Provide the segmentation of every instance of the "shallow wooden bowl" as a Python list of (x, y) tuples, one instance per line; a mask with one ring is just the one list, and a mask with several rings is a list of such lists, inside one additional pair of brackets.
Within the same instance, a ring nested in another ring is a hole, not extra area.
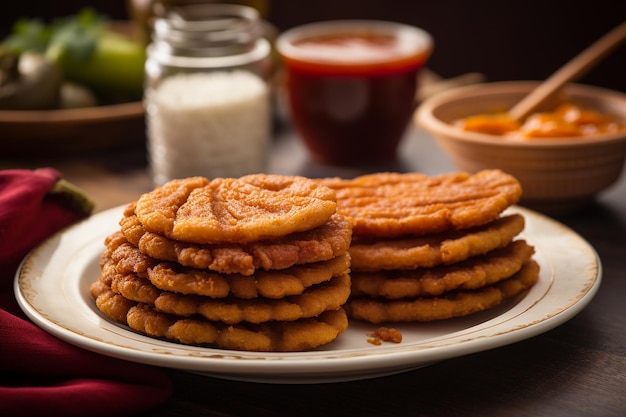
[(0, 111), (0, 153), (5, 157), (10, 156), (19, 157), (55, 155), (80, 155), (141, 146), (145, 143), (145, 125), (143, 104), (139, 101), (121, 104), (109, 105), (77, 109), (30, 111)]

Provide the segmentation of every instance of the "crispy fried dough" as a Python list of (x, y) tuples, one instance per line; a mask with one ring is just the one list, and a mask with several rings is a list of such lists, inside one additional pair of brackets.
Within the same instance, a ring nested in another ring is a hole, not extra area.
[(255, 299), (251, 300), (231, 299), (212, 299), (204, 297), (180, 295), (168, 292), (162, 292), (154, 301), (154, 305), (158, 311), (183, 316), (189, 316), (199, 314), (211, 321), (218, 321), (230, 324), (235, 324), (240, 322), (257, 323), (262, 323), (270, 321), (290, 321), (320, 315), (323, 311), (339, 309), (348, 299), (350, 292), (350, 278), (347, 273), (333, 278), (327, 282), (310, 287), (300, 295), (286, 297), (281, 299)]
[[(248, 313), (252, 314), (252, 310), (265, 312), (270, 315), (272, 309), (286, 311), (286, 305), (302, 303), (302, 308), (291, 307), (291, 312), (301, 311), (310, 313), (306, 306), (318, 306), (322, 304), (315, 304), (315, 297), (328, 297), (324, 300), (331, 306), (349, 297), (349, 284), (335, 282), (331, 288), (343, 289), (334, 295), (328, 287), (321, 293), (321, 286), (304, 295), (307, 288), (329, 281), (334, 277), (348, 276), (344, 267), (347, 260), (344, 256), (336, 259), (334, 265), (329, 265), (339, 271), (335, 276), (331, 270), (324, 270), (323, 265), (314, 266), (303, 271), (304, 279), (279, 272), (276, 277), (272, 277), (272, 273), (267, 273), (261, 279), (261, 283), (256, 282), (255, 277), (241, 276), (237, 277), (215, 274), (211, 274), (206, 281), (197, 283), (189, 282), (186, 288), (200, 288), (200, 292), (208, 293), (210, 298), (223, 299), (230, 295), (229, 299), (216, 305), (222, 309), (233, 309), (232, 305), (244, 300), (263, 299), (249, 304), (240, 303)], [(149, 280), (150, 272), (148, 270), (148, 279), (139, 277), (136, 273), (119, 273), (114, 262), (110, 261), (103, 265), (99, 280), (116, 292), (133, 301), (149, 304), (158, 304), (164, 307), (164, 311), (184, 315), (196, 314), (198, 307), (210, 308), (210, 303), (204, 294), (173, 292), (158, 287)], [(292, 297), (286, 304), (268, 301), (283, 299), (290, 296), (301, 296), (297, 299)], [(270, 293), (271, 297), (260, 296), (259, 291)], [(316, 280), (323, 278), (319, 283), (307, 281), (309, 279)], [(287, 292), (294, 292), (294, 294), (283, 294)], [(275, 281), (277, 285), (271, 285)]]
[[(253, 276), (246, 276), (239, 274), (230, 274), (226, 275), (188, 268), (176, 268), (174, 264), (161, 263), (148, 270), (148, 278), (153, 285), (161, 290), (184, 294), (193, 294), (221, 298), (229, 295), (241, 299), (249, 299), (261, 297), (277, 299), (293, 295), (299, 295), (312, 285), (321, 283), (329, 280), (334, 276), (346, 274), (349, 270), (350, 261), (349, 255), (344, 254), (330, 260), (309, 264), (297, 265), (283, 270), (269, 271), (258, 270)], [(223, 286), (227, 287), (224, 292)]]
[(283, 352), (308, 350), (328, 343), (332, 341), (348, 327), (348, 321), (345, 312), (341, 309), (324, 312), (320, 316), (291, 322), (275, 322), (259, 325), (249, 325), (223, 326), (219, 324), (213, 324), (203, 319), (186, 319), (160, 313), (144, 305), (139, 305), (130, 309), (127, 320), (130, 327), (137, 331), (151, 336), (172, 339), (187, 344), (213, 344), (220, 348), (250, 351), (278, 351)]
[(335, 178), (320, 179), (319, 182), (335, 190), (337, 195), (338, 212), (347, 215), (354, 222), (353, 233), (355, 237), (368, 236), (389, 238), (410, 235), (418, 235), (453, 230), (465, 229), (485, 224), (498, 218), (502, 211), (519, 200), (522, 191), (519, 182), (513, 177), (499, 170), (485, 170), (472, 175), (465, 173), (451, 173), (433, 177), (415, 173), (380, 173), (361, 176), (350, 180)]
[(124, 322), (134, 330), (149, 336), (172, 339), (185, 344), (212, 344), (217, 341), (219, 333), (219, 323), (217, 326), (207, 321), (194, 318), (177, 317), (158, 312), (148, 305), (144, 304), (139, 304), (130, 308)]
[(352, 224), (347, 217), (337, 213), (336, 192), (316, 181), (302, 177), (256, 174), (235, 179), (195, 177), (171, 181), (145, 194), (127, 206), (119, 223), (120, 228), (105, 239), (105, 249), (99, 260), (101, 272), (98, 280), (91, 285), (90, 292), (98, 309), (108, 317), (148, 336), (164, 338), (188, 344), (208, 345), (230, 349), (268, 351), (294, 351), (310, 349), (331, 342), (348, 327), (348, 318), (342, 307), (350, 295), (350, 247), (352, 235)]
[(90, 294), (95, 300), (97, 308), (101, 311), (108, 317), (115, 321), (126, 323), (127, 312), (137, 303), (127, 299), (121, 295), (113, 292), (101, 279), (92, 283), (89, 288)]
[(184, 266), (211, 270), (222, 273), (238, 273), (244, 275), (252, 275), (257, 269), (272, 270), (289, 268), (294, 265), (325, 261), (347, 253), (351, 243), (352, 233), (352, 226), (345, 216), (333, 214), (326, 223), (312, 230), (295, 233), (271, 240), (259, 241), (246, 244), (228, 244), (200, 245), (172, 240), (158, 234), (146, 231), (134, 214), (135, 205), (131, 203), (126, 209), (120, 222), (121, 230), (130, 243), (137, 247), (144, 253), (154, 258), (178, 263)]
[(114, 274), (134, 274), (147, 279), (157, 288), (164, 291), (221, 298), (228, 296), (247, 299), (259, 297), (274, 298), (300, 294), (309, 286), (330, 280), (334, 276), (349, 273), (350, 259), (348, 252), (326, 261), (296, 265), (286, 269), (270, 271), (257, 270), (254, 275), (248, 276), (237, 274), (222, 274), (202, 269), (185, 267), (173, 262), (161, 262), (144, 254), (137, 248), (124, 239), (119, 239), (112, 236), (119, 235), (119, 231), (107, 238), (106, 254), (109, 262), (101, 262), (102, 275), (109, 276), (109, 285)]
[(420, 296), (437, 296), (449, 291), (460, 289), (474, 289), (489, 285), (512, 276), (530, 259), (534, 252), (534, 248), (522, 240), (511, 242), (507, 247), (494, 250), (486, 254), (473, 257), (461, 262), (450, 265), (426, 269), (422, 268), (411, 270), (386, 271), (369, 273), (351, 273), (352, 284), (351, 293), (353, 297), (367, 296), (391, 299), (413, 298)]
[(91, 294), (95, 299), (99, 309), (109, 318), (120, 323), (129, 325), (131, 329), (151, 337), (164, 338), (185, 344), (206, 345), (226, 349), (253, 351), (302, 351), (312, 349), (331, 342), (348, 327), (348, 320), (344, 310), (340, 309), (327, 311), (316, 317), (289, 322), (274, 322), (258, 325), (243, 324), (235, 325), (227, 325), (217, 322), (211, 322), (200, 317), (188, 318), (158, 312), (149, 305), (133, 302), (114, 292), (100, 281), (95, 281), (91, 287)]
[(161, 312), (185, 316), (200, 314), (212, 321), (218, 321), (233, 324), (243, 321), (254, 323), (260, 323), (268, 321), (291, 321), (302, 318), (315, 316), (326, 310), (337, 309), (345, 303), (350, 294), (350, 276), (346, 274), (338, 275), (325, 282), (311, 286), (298, 295), (289, 296), (278, 299), (263, 298), (247, 299), (241, 299), (232, 297), (216, 299), (204, 296), (179, 294), (158, 289), (149, 281), (134, 274), (121, 274), (109, 271), (116, 268), (108, 263), (103, 270), (100, 280), (104, 285), (110, 286), (111, 290), (130, 300), (153, 305)]
[(366, 239), (354, 238), (349, 250), (351, 257), (351, 270), (357, 272), (370, 272), (384, 270), (408, 270), (420, 267), (432, 267), (443, 264), (450, 264), (462, 261), (470, 257), (486, 253), (492, 250), (509, 244), (524, 228), (524, 217), (519, 214), (511, 214), (497, 219), (485, 225), (462, 231), (444, 232), (426, 236), (391, 239)]
[[(341, 309), (325, 311), (317, 317), (297, 320), (292, 322), (275, 322), (253, 326), (228, 326), (221, 331), (218, 343), (225, 347), (239, 350), (251, 350), (280, 351), (284, 352), (309, 350), (331, 342), (348, 328), (348, 319), (345, 310)], [(253, 335), (257, 336), (254, 349), (250, 349), (249, 341)]]
[(532, 258), (512, 277), (496, 283), (475, 290), (455, 291), (444, 294), (438, 297), (422, 297), (413, 299), (397, 300), (389, 300), (370, 298), (351, 298), (344, 307), (350, 318), (362, 320), (377, 324), (385, 322), (407, 322), (411, 321), (422, 322), (432, 321), (464, 316), (494, 307), (509, 299), (521, 294), (532, 286), (539, 278), (539, 266)]
[[(127, 240), (120, 231), (116, 231), (105, 238), (105, 250), (103, 254), (104, 263), (108, 263), (112, 262), (115, 266), (116, 271), (121, 274), (135, 273), (143, 277), (147, 277), (147, 270), (156, 265), (159, 261), (144, 254), (131, 244)], [(100, 266), (103, 267), (102, 261)]]
[(141, 196), (137, 202), (136, 215), (147, 231), (163, 235), (171, 239), (198, 244), (233, 243), (239, 244), (274, 238), (319, 227), (325, 223), (336, 211), (335, 195), (333, 191), (308, 178), (293, 176), (257, 174), (238, 178), (216, 178), (210, 181), (200, 177), (174, 180)]
[[(119, 274), (110, 275), (111, 281), (110, 287), (113, 292), (123, 295), (124, 297), (133, 301), (145, 303), (152, 303), (158, 298), (162, 291), (152, 285), (146, 279), (141, 278), (134, 274), (127, 274), (125, 275)], [(101, 276), (106, 277), (106, 272), (105, 270)], [(102, 282), (107, 282), (106, 278)]]

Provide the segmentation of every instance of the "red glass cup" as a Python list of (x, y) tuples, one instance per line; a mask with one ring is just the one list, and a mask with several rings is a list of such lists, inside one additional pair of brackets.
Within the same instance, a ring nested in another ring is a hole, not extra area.
[(414, 112), (419, 71), (423, 68), (433, 50), (433, 41), (430, 34), (419, 28), (395, 22), (368, 20), (337, 20), (313, 23), (295, 27), (282, 33), (276, 40), (276, 47), (283, 64), (288, 107), (294, 127), (303, 140), (314, 160), (323, 164), (344, 165), (363, 165), (393, 161), (397, 156), (397, 150)]

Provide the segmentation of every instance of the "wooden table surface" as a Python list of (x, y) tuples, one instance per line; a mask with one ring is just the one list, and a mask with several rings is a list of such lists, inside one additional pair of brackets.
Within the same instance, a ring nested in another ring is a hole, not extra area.
[[(353, 416), (534, 416), (566, 417), (584, 416), (626, 416), (626, 215), (626, 171), (618, 183), (600, 195), (592, 205), (576, 213), (552, 216), (578, 233), (595, 248), (602, 261), (602, 283), (596, 296), (584, 310), (561, 326), (529, 339), (504, 347), (451, 359), (415, 370), (391, 376), (356, 381), (321, 384), (264, 384), (217, 379), (182, 371), (168, 370), (174, 384), (174, 394), (170, 401), (144, 416)], [(60, 170), (68, 180), (81, 187), (96, 201), (98, 211), (130, 202), (152, 187), (143, 149), (89, 158), (69, 158), (32, 161), (0, 161), (0, 168), (52, 166)], [(268, 172), (314, 176), (339, 175), (348, 177), (363, 172), (387, 169), (435, 174), (453, 171), (454, 167), (429, 136), (422, 132), (410, 130), (402, 145), (400, 162), (395, 166), (369, 167), (366, 171), (325, 167), (310, 162), (302, 145), (288, 129), (278, 129)]]

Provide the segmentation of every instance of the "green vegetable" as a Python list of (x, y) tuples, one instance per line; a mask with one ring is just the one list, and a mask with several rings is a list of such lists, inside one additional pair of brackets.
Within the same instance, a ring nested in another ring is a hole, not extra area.
[(123, 101), (139, 99), (143, 92), (144, 65), (146, 56), (144, 43), (112, 30), (106, 18), (90, 9), (84, 9), (77, 15), (55, 20), (49, 25), (45, 25), (39, 20), (21, 20), (17, 22), (11, 35), (4, 41), (5, 45), (20, 53), (29, 50), (42, 51), (48, 59), (60, 68), (65, 80), (82, 84), (94, 91), (97, 95), (108, 100)]
[(30, 20), (24, 19), (20, 19), (13, 25), (13, 33), (6, 38), (3, 43), (6, 48), (20, 54), (27, 51), (32, 51), (40, 53), (44, 53), (47, 48), (49, 42), (52, 35), (52, 30), (40, 20), (36, 19)]

